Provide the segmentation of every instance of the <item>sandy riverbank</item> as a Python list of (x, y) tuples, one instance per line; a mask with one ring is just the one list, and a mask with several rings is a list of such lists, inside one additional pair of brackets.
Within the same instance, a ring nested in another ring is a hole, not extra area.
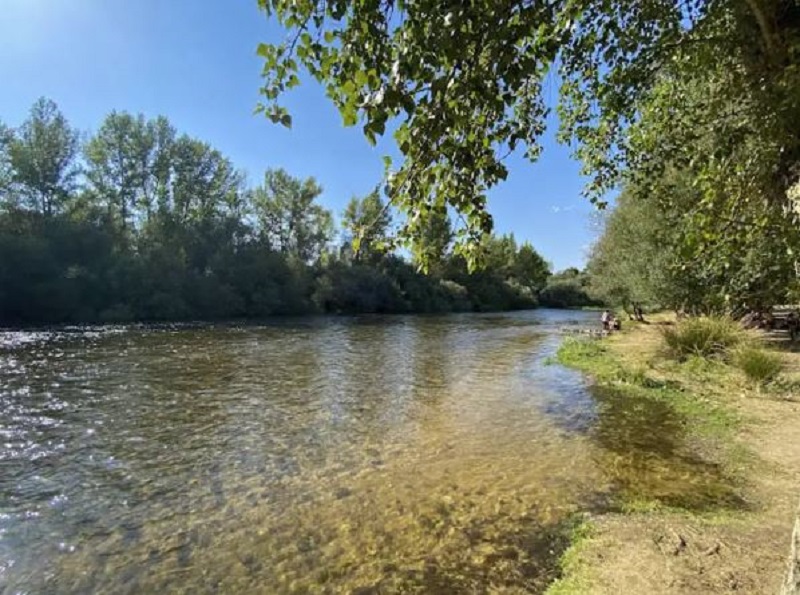
[[(589, 593), (594, 595), (628, 593), (668, 594), (779, 593), (786, 578), (791, 537), (800, 487), (800, 351), (782, 343), (767, 340), (767, 349), (779, 353), (785, 365), (780, 386), (759, 388), (749, 384), (739, 370), (720, 362), (676, 362), (664, 356), (660, 328), (671, 321), (665, 318), (648, 325), (631, 325), (624, 332), (603, 340), (587, 350), (563, 348), (559, 361), (591, 374), (598, 383), (631, 388), (631, 398), (672, 398), (672, 405), (688, 413), (690, 435), (695, 453), (735, 478), (742, 505), (702, 509), (666, 503), (658, 498), (629, 498), (617, 511), (594, 516), (563, 559), (564, 576), (547, 593), (560, 594)], [(721, 419), (736, 421), (722, 424)]]

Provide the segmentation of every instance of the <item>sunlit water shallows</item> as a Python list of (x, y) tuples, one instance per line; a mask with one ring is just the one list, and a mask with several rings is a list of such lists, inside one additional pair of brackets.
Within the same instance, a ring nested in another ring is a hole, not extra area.
[(502, 315), (297, 320), (260, 326), (65, 329), (52, 332), (0, 332), (0, 592), (211, 593), (424, 593), (537, 592), (553, 578), (567, 520), (634, 474), (647, 473), (669, 480), (674, 461), (685, 485), (687, 460), (680, 453), (680, 424), (659, 412), (642, 428), (612, 398), (592, 396), (581, 375), (544, 362), (558, 347), (560, 326), (593, 322), (596, 314), (541, 311)]

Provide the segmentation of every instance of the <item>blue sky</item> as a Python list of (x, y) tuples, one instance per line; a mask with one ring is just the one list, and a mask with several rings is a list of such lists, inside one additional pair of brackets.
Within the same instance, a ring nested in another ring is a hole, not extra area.
[[(251, 113), (259, 97), (261, 61), (254, 52), (258, 43), (282, 38), (282, 32), (259, 11), (255, 0), (3, 0), (0, 21), (0, 120), (13, 127), (22, 122), (32, 102), (43, 95), (56, 101), (74, 126), (88, 132), (95, 130), (104, 116), (113, 109), (168, 117), (178, 129), (212, 144), (248, 173), (250, 183), (257, 183), (267, 167), (283, 167), (296, 176), (315, 176), (325, 189), (321, 202), (339, 214), (351, 196), (367, 194), (382, 177), (381, 156), (391, 151), (391, 138), (370, 148), (358, 128), (343, 128), (339, 114), (316, 85), (308, 82), (288, 95), (285, 102), (294, 116), (293, 128), (289, 131)], [(568, 149), (555, 143), (552, 130), (545, 140), (545, 153), (535, 166), (516, 155), (509, 159), (509, 180), (491, 191), (489, 204), (499, 233), (513, 232), (518, 240), (529, 240), (557, 269), (583, 265), (593, 235), (591, 223), (592, 207), (580, 195), (583, 182)], [(556, 88), (546, 89), (555, 98)]]

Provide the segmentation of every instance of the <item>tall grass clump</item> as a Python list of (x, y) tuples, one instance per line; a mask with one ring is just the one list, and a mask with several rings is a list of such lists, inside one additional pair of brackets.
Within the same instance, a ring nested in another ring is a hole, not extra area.
[(776, 379), (783, 369), (783, 362), (779, 355), (765, 351), (765, 350), (755, 346), (745, 346), (737, 351), (735, 355), (734, 362), (737, 367), (741, 369), (749, 380), (757, 385), (766, 384)]
[(718, 357), (725, 356), (730, 350), (743, 342), (745, 337), (744, 331), (740, 325), (728, 318), (696, 318), (683, 321), (672, 327), (665, 328), (662, 332), (666, 346), (671, 355), (680, 359), (684, 359), (690, 356), (709, 357)]

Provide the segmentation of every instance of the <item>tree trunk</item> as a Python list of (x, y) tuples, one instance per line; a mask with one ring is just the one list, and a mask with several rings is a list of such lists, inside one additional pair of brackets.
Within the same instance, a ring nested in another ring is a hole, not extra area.
[[(775, 24), (771, 16), (765, 9), (763, 0), (746, 0), (747, 5), (756, 21), (760, 31), (765, 50), (769, 59), (772, 64), (778, 64), (782, 62), (782, 52), (778, 42), (778, 37), (775, 30)], [(770, 4), (774, 4), (774, 0), (766, 0)]]

